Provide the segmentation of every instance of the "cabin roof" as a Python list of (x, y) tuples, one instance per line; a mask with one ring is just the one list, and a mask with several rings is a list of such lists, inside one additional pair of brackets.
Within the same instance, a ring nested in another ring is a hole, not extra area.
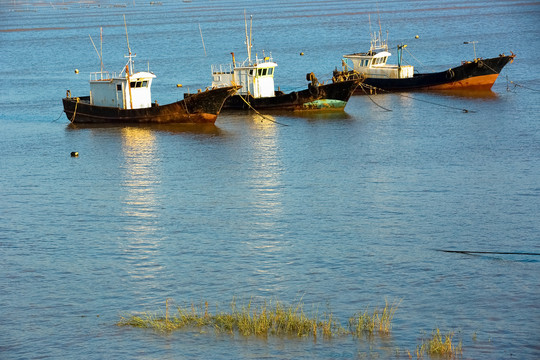
[(131, 75), (130, 76), (131, 79), (135, 79), (152, 78), (156, 78), (156, 75), (152, 74), (154, 73), (146, 72), (137, 72)]
[(391, 53), (387, 51), (383, 51), (379, 52), (373, 52), (361, 53), (357, 53), (346, 55), (345, 55), (342, 57), (349, 58), (356, 57), (375, 58), (386, 57), (391, 56)]

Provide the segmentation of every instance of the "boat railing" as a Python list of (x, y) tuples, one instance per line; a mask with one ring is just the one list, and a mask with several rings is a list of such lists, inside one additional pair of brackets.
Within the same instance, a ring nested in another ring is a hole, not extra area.
[(100, 71), (98, 72), (94, 72), (90, 73), (90, 81), (105, 81), (110, 80), (114, 77), (116, 77), (116, 73), (111, 73), (107, 71)]
[(213, 74), (230, 74), (234, 72), (234, 68), (242, 68), (253, 67), (265, 64), (266, 63), (273, 63), (274, 61), (272, 55), (266, 56), (263, 52), (263, 56), (264, 57), (260, 58), (256, 55), (254, 60), (248, 58), (242, 62), (235, 61), (233, 65), (233, 63), (222, 65), (211, 65), (211, 70)]
[(222, 64), (218, 65), (211, 65), (211, 68), (212, 74), (232, 74), (233, 72), (233, 65), (231, 64), (220, 65)]

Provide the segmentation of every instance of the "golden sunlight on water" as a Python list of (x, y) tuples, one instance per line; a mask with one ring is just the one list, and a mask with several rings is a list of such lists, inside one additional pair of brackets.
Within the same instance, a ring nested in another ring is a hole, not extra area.
[(160, 181), (156, 178), (155, 165), (155, 136), (153, 132), (147, 129), (132, 127), (127, 127), (122, 130), (123, 144), (123, 152), (125, 159), (125, 168), (124, 185), (127, 190), (127, 194), (124, 203), (126, 205), (125, 212), (126, 215), (139, 217), (156, 217), (155, 213), (152, 209), (156, 206), (155, 193), (155, 185)]
[(281, 193), (280, 189), (283, 185), (281, 177), (282, 173), (283, 165), (280, 160), (279, 147), (276, 134), (278, 125), (271, 121), (275, 121), (272, 116), (265, 115), (266, 120), (260, 121), (259, 115), (254, 115), (253, 121), (257, 123), (258, 129), (252, 143), (251, 159), (253, 172), (251, 176), (247, 179), (248, 183), (247, 186), (251, 193), (253, 204), (258, 211), (261, 221), (255, 225), (262, 227), (274, 227), (274, 217), (282, 212), (282, 203), (279, 198)]
[(156, 156), (155, 134), (151, 130), (134, 127), (124, 127), (122, 131), (122, 146), (124, 158), (124, 170), (123, 187), (125, 191), (123, 202), (124, 206), (123, 214), (127, 219), (124, 228), (124, 234), (128, 241), (124, 244), (128, 262), (129, 274), (135, 280), (141, 280), (148, 281), (154, 279), (163, 267), (154, 262), (160, 247), (159, 242), (150, 241), (158, 229), (154, 222), (157, 215), (156, 208), (157, 204), (155, 187), (159, 184), (155, 170)]

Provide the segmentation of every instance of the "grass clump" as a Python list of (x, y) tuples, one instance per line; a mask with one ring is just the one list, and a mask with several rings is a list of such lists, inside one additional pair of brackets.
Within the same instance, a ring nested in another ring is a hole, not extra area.
[(427, 339), (423, 339), (421, 345), (417, 347), (416, 355), (417, 353), (417, 358), (422, 358), (426, 354), (430, 356), (441, 356), (450, 359), (456, 358), (457, 356), (462, 354), (462, 347), (461, 340), (457, 345), (453, 341), (454, 333), (450, 332), (442, 335), (438, 328), (432, 332), (431, 338)]
[(210, 313), (207, 302), (198, 306), (192, 305), (187, 308), (178, 306), (175, 313), (169, 315), (169, 300), (166, 301), (166, 309), (165, 314), (155, 315), (148, 313), (137, 315), (124, 315), (116, 325), (121, 326), (127, 326), (143, 328), (149, 328), (159, 331), (171, 331), (184, 328), (193, 327), (198, 328), (211, 327), (220, 332), (238, 333), (244, 336), (252, 336), (285, 335), (302, 337), (307, 336), (317, 337), (319, 335), (330, 337), (343, 331), (339, 323), (335, 321), (332, 315), (325, 315), (320, 319), (316, 316), (309, 316), (305, 313), (301, 302), (287, 306), (278, 301), (272, 302), (265, 302), (257, 306), (250, 301), (246, 304), (238, 306), (234, 298), (231, 304), (230, 312), (222, 312), (218, 311), (214, 314)]
[(393, 318), (400, 302), (401, 301), (395, 301), (390, 305), (386, 299), (384, 309), (375, 308), (371, 314), (368, 308), (362, 313), (358, 313), (349, 319), (349, 328), (352, 335), (359, 336), (365, 334), (371, 335), (376, 331), (381, 334), (389, 334), (391, 327)]

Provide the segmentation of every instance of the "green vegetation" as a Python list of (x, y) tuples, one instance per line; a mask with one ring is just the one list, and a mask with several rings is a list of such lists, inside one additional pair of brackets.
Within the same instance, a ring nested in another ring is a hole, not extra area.
[(385, 302), (385, 307), (381, 310), (375, 308), (372, 314), (367, 307), (363, 313), (356, 314), (349, 319), (349, 327), (351, 334), (358, 336), (365, 333), (372, 335), (376, 329), (381, 334), (389, 334), (392, 320), (400, 302), (395, 301), (390, 305), (386, 299)]
[(416, 355), (420, 360), (426, 354), (430, 356), (436, 356), (443, 357), (447, 359), (453, 359), (462, 354), (462, 345), (460, 341), (457, 345), (453, 343), (453, 339), (454, 333), (450, 332), (446, 334), (441, 334), (438, 328), (432, 332), (431, 338), (423, 340), (421, 345), (417, 347)]
[[(392, 320), (401, 301), (386, 302), (384, 308), (376, 308), (372, 311), (368, 308), (349, 318), (347, 329), (342, 326), (332, 313), (325, 313), (320, 316), (306, 313), (302, 301), (292, 305), (286, 305), (278, 301), (265, 301), (256, 306), (251, 299), (247, 304), (238, 305), (235, 299), (231, 302), (229, 312), (220, 311), (217, 307), (214, 313), (210, 311), (208, 301), (198, 305), (192, 304), (186, 307), (177, 306), (171, 311), (170, 299), (166, 299), (165, 312), (160, 314), (144, 313), (123, 315), (117, 325), (151, 329), (160, 332), (168, 332), (181, 329), (212, 329), (221, 333), (239, 334), (243, 336), (253, 336), (266, 337), (270, 335), (279, 336), (310, 337), (316, 338), (320, 336), (327, 338), (338, 335), (351, 335), (357, 337), (364, 335), (371, 337), (375, 334), (382, 336), (388, 335), (392, 327)], [(463, 353), (461, 341), (456, 345), (453, 341), (454, 333), (441, 334), (438, 327), (429, 338), (422, 340), (422, 344), (416, 347), (416, 358), (422, 360), (425, 356), (448, 359), (454, 359)], [(410, 351), (406, 350), (409, 358), (413, 357)], [(398, 357), (400, 350), (395, 350)]]
[(166, 301), (165, 314), (142, 313), (137, 315), (133, 314), (123, 315), (117, 325), (153, 329), (157, 331), (171, 331), (186, 328), (212, 328), (219, 332), (238, 333), (244, 336), (257, 335), (255, 336), (283, 335), (303, 337), (309, 336), (318, 337), (316, 336), (330, 337), (336, 335), (351, 335), (359, 336), (364, 333), (372, 334), (376, 330), (382, 334), (389, 334), (392, 319), (397, 308), (398, 302), (386, 303), (383, 309), (375, 308), (372, 313), (366, 308), (365, 312), (349, 318), (349, 330), (343, 328), (331, 313), (325, 313), (321, 316), (306, 314), (302, 301), (292, 305), (285, 305), (278, 301), (265, 301), (257, 306), (250, 301), (246, 304), (239, 306), (234, 298), (231, 303), (229, 312), (216, 310), (215, 314), (210, 313), (208, 302), (197, 306), (193, 304), (189, 307), (178, 306), (173, 314), (170, 314), (169, 300)]

